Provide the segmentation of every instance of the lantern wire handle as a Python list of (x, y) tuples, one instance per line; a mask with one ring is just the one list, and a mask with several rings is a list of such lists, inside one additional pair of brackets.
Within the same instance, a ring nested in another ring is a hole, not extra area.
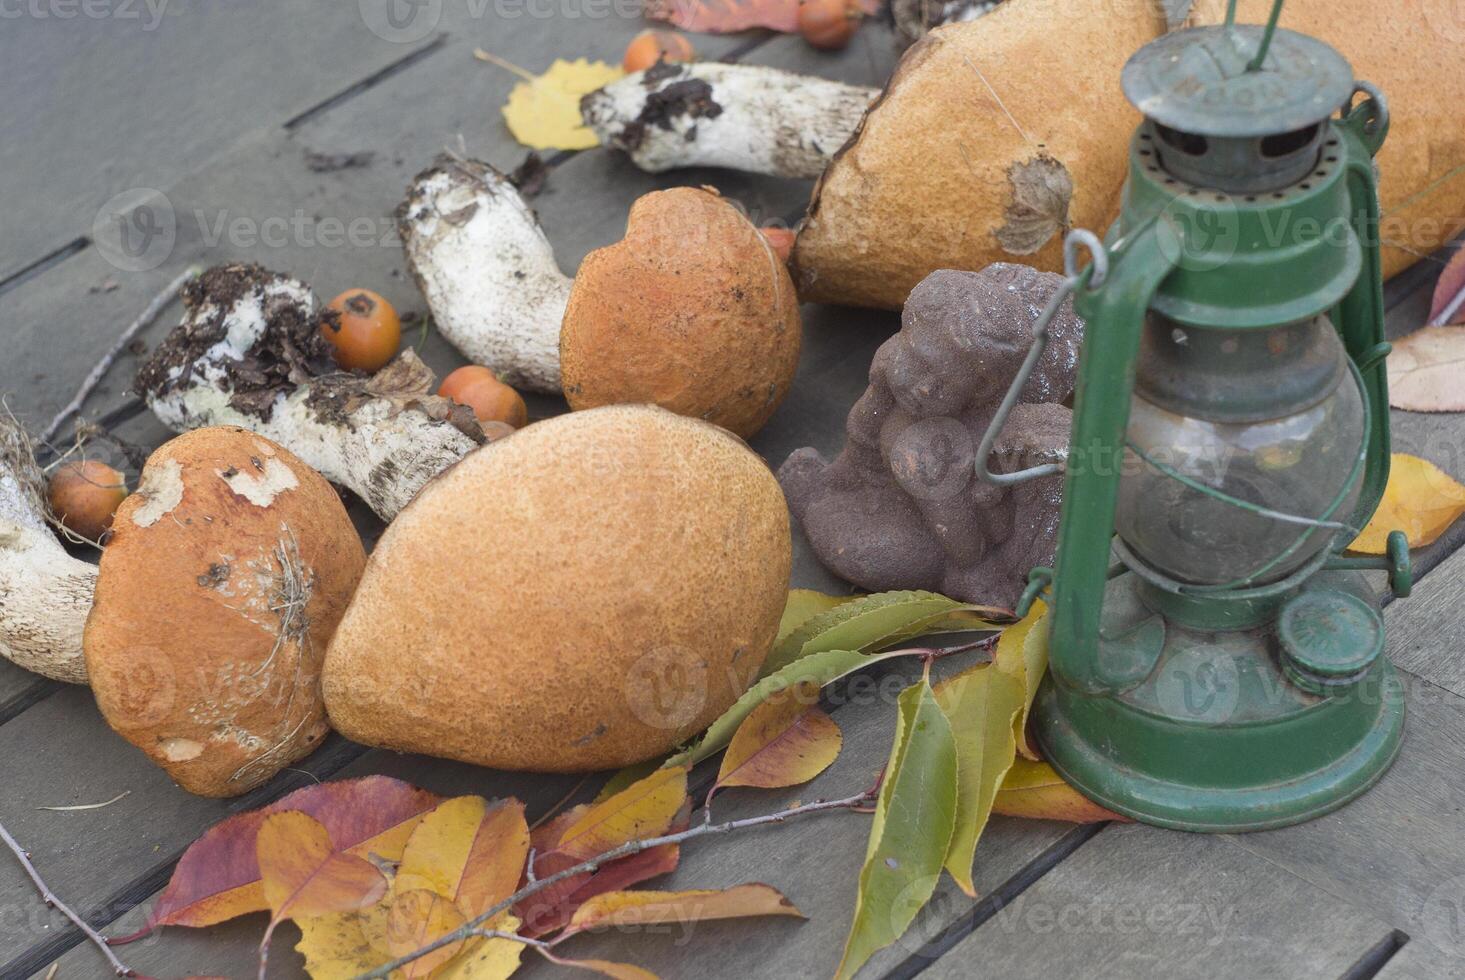
[[(1011, 485), (1063, 472), (1065, 467), (1063, 462), (1046, 463), (1009, 473), (993, 473), (988, 464), (993, 447), (1017, 402), (1026, 383), (1045, 352), (1049, 337), (1048, 329), (1057, 312), (1074, 291), (1086, 282), (1092, 288), (1099, 287), (1107, 277), (1109, 262), (1108, 252), (1095, 234), (1085, 229), (1074, 229), (1067, 234), (1064, 243), (1065, 278), (1052, 295), (1032, 326), (1033, 342), (1008, 391), (991, 420), (977, 451), (975, 466), (978, 479), (999, 486)], [(1088, 250), (1092, 258), (1091, 264), (1080, 271), (1078, 264), (1078, 250), (1080, 246)]]
[[(1250, 72), (1259, 70), (1268, 52), (1276, 30), (1284, 0), (1275, 0), (1267, 23), (1264, 29), (1256, 54), (1247, 66), (1246, 71)], [(1234, 17), (1235, 0), (1231, 0), (1230, 11)]]

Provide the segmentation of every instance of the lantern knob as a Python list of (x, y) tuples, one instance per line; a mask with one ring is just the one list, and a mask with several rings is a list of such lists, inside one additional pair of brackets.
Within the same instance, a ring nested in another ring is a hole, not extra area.
[(1383, 624), (1377, 610), (1353, 593), (1326, 589), (1305, 591), (1285, 604), (1278, 622), (1278, 635), (1281, 641), (1283, 668), (1289, 679), (1303, 689), (1316, 694), (1331, 694), (1364, 678), (1382, 653), (1384, 641)]
[(1256, 25), (1224, 25), (1192, 28), (1168, 34), (1142, 47), (1124, 67), (1121, 80), (1125, 94), (1156, 132), (1161, 166), (1172, 175), (1193, 185), (1241, 193), (1284, 188), (1306, 176), (1316, 162), (1325, 120), (1349, 103), (1354, 91), (1354, 76), (1349, 62), (1328, 43), (1280, 28), (1256, 67), (1252, 65), (1263, 45), (1266, 28)]

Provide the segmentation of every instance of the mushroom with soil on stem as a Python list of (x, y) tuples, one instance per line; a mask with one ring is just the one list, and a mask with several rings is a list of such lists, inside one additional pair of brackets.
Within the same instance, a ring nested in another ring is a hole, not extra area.
[(259, 433), (285, 447), (328, 478), (357, 493), (383, 520), (390, 520), (425, 483), (485, 440), (472, 413), (432, 394), (436, 380), (410, 349), (373, 376), (345, 373), (335, 367), (320, 332), (314, 294), (305, 284), (254, 265), (236, 264), (211, 268), (184, 289), (185, 317), (139, 371), (135, 386), (161, 421), (178, 432), (216, 425), (236, 425)]
[(577, 409), (617, 403), (649, 403), (720, 425), (746, 438), (760, 429), (786, 394), (795, 374), (801, 342), (798, 302), (787, 268), (771, 244), (737, 207), (709, 189), (680, 188), (643, 195), (632, 207), (623, 240), (587, 255), (574, 281), (560, 271), (537, 219), (507, 178), (486, 164), (446, 155), (415, 179), (399, 215), (407, 257), (441, 334), (470, 359), (515, 387), (560, 393)]
[(651, 173), (696, 166), (720, 167), (789, 178), (817, 178), (856, 131), (867, 110), (880, 93), (879, 89), (852, 85), (763, 66), (701, 62), (684, 64), (663, 62), (643, 71), (631, 74), (583, 97), (581, 115), (603, 144), (625, 151), (637, 166)]
[(0, 654), (18, 666), (58, 681), (86, 684), (87, 676), (81, 638), (91, 608), (97, 572), (96, 567), (69, 554), (53, 532), (45, 495), (45, 481), (24, 431), (8, 412), (0, 412)]

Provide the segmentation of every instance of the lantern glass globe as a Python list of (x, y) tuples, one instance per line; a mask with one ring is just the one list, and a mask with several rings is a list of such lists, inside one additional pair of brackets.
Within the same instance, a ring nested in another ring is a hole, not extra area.
[(1282, 579), (1337, 542), (1336, 530), (1288, 522), (1243, 508), (1175, 479), (1165, 469), (1176, 471), (1196, 483), (1267, 510), (1306, 518), (1348, 521), (1361, 492), (1356, 467), (1364, 448), (1366, 406), (1335, 330), (1325, 317), (1268, 330), (1223, 331), (1186, 329), (1152, 314), (1146, 331), (1132, 405), (1115, 524), (1116, 532), (1137, 558), (1168, 577), (1196, 585), (1262, 584)]

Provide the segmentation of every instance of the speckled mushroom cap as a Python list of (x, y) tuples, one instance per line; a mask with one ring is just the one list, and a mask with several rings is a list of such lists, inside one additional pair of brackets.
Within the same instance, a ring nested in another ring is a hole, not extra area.
[(116, 512), (113, 537), (101, 558), (95, 601), (83, 638), (87, 667), (98, 704), (109, 724), (190, 792), (217, 798), (242, 794), (317, 747), (328, 730), (319, 689), (320, 666), (329, 640), (366, 563), (362, 545), (335, 490), (321, 476), (279, 445), (238, 427), (210, 427), (190, 432), (166, 443), (147, 460), (138, 489)]
[(765, 238), (743, 213), (712, 190), (686, 187), (645, 194), (632, 207), (623, 241), (590, 253), (576, 274), (560, 333), (561, 374), (566, 398), (575, 410), (619, 403), (651, 403), (678, 413), (712, 422), (747, 439), (761, 429), (787, 394), (795, 378), (801, 347), (801, 320), (796, 292), (786, 267)]
[(675, 746), (710, 723), (754, 680), (774, 639), (787, 594), (791, 559), (789, 517), (780, 487), (763, 461), (724, 429), (648, 406), (624, 405), (587, 410), (542, 421), (472, 453), (427, 486), (384, 533), (327, 655), (323, 686), (333, 726), (359, 742), (508, 769), (562, 771), (601, 769), (641, 761)]

